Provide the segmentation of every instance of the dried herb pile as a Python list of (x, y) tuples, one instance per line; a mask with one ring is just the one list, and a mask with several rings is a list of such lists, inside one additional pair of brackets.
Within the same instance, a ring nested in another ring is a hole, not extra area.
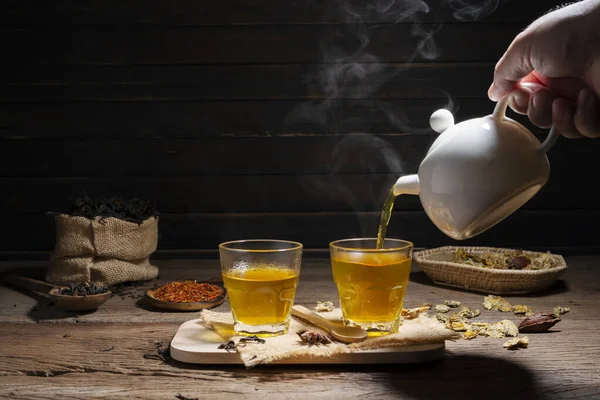
[(151, 202), (135, 198), (126, 199), (115, 197), (108, 197), (93, 199), (87, 196), (76, 199), (68, 214), (72, 216), (81, 216), (90, 219), (94, 219), (98, 217), (105, 218), (113, 217), (122, 220), (139, 224), (151, 217), (157, 217), (158, 213)]
[(201, 283), (190, 280), (184, 281), (176, 281), (170, 282), (156, 289), (154, 293), (154, 297), (163, 301), (175, 303), (201, 302), (213, 300), (222, 295), (224, 292), (223, 288), (217, 285), (206, 283)]
[(86, 296), (100, 294), (105, 293), (109, 291), (109, 287), (105, 285), (100, 283), (90, 282), (86, 282), (77, 284), (72, 284), (68, 287), (58, 289), (58, 294), (62, 295), (77, 296)]
[(466, 251), (463, 249), (458, 249), (452, 253), (452, 261), (457, 263), (490, 269), (531, 270), (539, 270), (550, 269), (558, 267), (559, 261), (554, 257), (548, 253), (532, 255), (526, 255), (520, 250), (516, 250), (512, 252), (501, 253), (491, 252), (487, 252), (480, 254)]

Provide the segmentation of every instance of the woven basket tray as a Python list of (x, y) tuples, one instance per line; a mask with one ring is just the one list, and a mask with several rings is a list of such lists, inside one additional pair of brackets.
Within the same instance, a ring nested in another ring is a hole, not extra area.
[[(415, 252), (413, 256), (413, 260), (417, 266), (429, 276), (436, 284), (499, 295), (504, 294), (527, 294), (542, 291), (553, 285), (565, 271), (567, 266), (563, 256), (552, 254), (559, 262), (558, 267), (548, 270), (508, 270), (488, 269), (451, 262), (453, 252), (461, 248), (465, 251), (480, 254), (486, 252), (495, 252), (500, 253), (511, 252), (515, 249), (507, 249), (487, 247), (463, 247), (448, 246), (433, 249)], [(528, 251), (523, 251), (524, 255), (538, 255), (542, 253)]]

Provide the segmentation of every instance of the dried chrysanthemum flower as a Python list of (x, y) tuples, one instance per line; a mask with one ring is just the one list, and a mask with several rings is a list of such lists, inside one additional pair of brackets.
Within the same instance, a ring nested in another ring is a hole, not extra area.
[(432, 308), (433, 306), (432, 304), (428, 303), (424, 303), (418, 306), (418, 307), (422, 309), (428, 310)]
[(301, 340), (301, 341), (310, 345), (321, 344), (328, 344), (333, 342), (328, 335), (322, 332), (314, 330), (302, 330), (297, 333)]
[(492, 295), (484, 297), (483, 306), (488, 310), (496, 310), (504, 312), (509, 312), (512, 310), (512, 306), (508, 301), (501, 297)]
[(431, 308), (431, 304), (426, 304), (415, 308), (409, 309), (403, 309), (401, 314), (405, 319), (409, 320), (417, 318), (419, 315), (427, 311)]
[(438, 313), (447, 313), (450, 309), (450, 307), (446, 305), (439, 304), (435, 306), (435, 311)]
[(451, 308), (455, 308), (460, 306), (461, 304), (461, 302), (459, 301), (449, 300), (445, 300), (444, 303), (447, 306)]
[(504, 343), (503, 346), (504, 347), (510, 350), (515, 350), (521, 348), (527, 348), (529, 343), (528, 336), (523, 336), (525, 337), (519, 337), (511, 339)]
[(453, 331), (460, 332), (465, 332), (471, 330), (471, 326), (461, 321), (457, 322), (452, 322), (451, 324), (451, 328)]
[(447, 325), (451, 322), (449, 317), (448, 316), (441, 313), (438, 313), (436, 316), (437, 320)]
[(533, 314), (533, 310), (531, 307), (524, 305), (516, 305), (512, 307), (512, 310), (515, 315), (522, 316), (529, 316)]
[(459, 312), (459, 316), (464, 318), (468, 318), (469, 319), (474, 318), (480, 315), (480, 310), (478, 309), (473, 310), (468, 308), (469, 307), (462, 307), (461, 311)]
[(558, 315), (562, 315), (567, 313), (571, 310), (569, 309), (571, 308), (567, 307), (558, 306), (553, 309), (553, 314)]
[(477, 337), (478, 333), (478, 331), (470, 330), (464, 331), (463, 338), (467, 340), (471, 340)]
[(314, 311), (319, 312), (328, 312), (333, 311), (334, 307), (334, 306), (333, 302), (329, 301), (323, 302), (317, 301), (317, 305), (313, 308)]
[(502, 338), (508, 336), (514, 337), (518, 335), (519, 331), (516, 325), (512, 321), (508, 320), (503, 320), (492, 324), (483, 325), (482, 323), (473, 323), (474, 328), (479, 330), (479, 334), (485, 336), (492, 338)]

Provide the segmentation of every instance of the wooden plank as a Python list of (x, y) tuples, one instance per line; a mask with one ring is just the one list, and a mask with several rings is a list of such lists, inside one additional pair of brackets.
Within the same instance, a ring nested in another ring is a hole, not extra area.
[(0, 109), (0, 138), (115, 138), (210, 137), (226, 135), (245, 136), (266, 136), (294, 134), (399, 133), (430, 134), (429, 117), (438, 108), (448, 108), (455, 113), (457, 121), (489, 114), (493, 111), (494, 103), (486, 99), (449, 99), (352, 100), (308, 101), (216, 101), (194, 102), (140, 102), (110, 103), (100, 102), (78, 103), (4, 104)]
[[(384, 99), (415, 98), (479, 97), (487, 92), (493, 72), (494, 63), (459, 63), (367, 64), (363, 63), (341, 68), (336, 65), (308, 65), (296, 64), (274, 65), (138, 66), (47, 67), (15, 68), (0, 78), (6, 85), (0, 86), (0, 102), (11, 103), (66, 102), (83, 101), (101, 102), (124, 101), (200, 101), (204, 100), (283, 99), (371, 98)], [(331, 86), (327, 79), (339, 81), (339, 85)]]
[[(106, 140), (90, 138), (82, 140), (76, 139), (58, 140), (48, 139), (3, 140), (0, 145), (0, 177), (59, 177), (148, 176), (247, 175), (277, 174), (282, 175), (315, 174), (384, 173), (398, 174), (416, 170), (436, 136), (424, 135), (383, 135), (349, 134), (332, 136), (319, 136), (219, 137), (196, 139), (124, 139)], [(573, 141), (581, 146), (566, 146), (571, 154), (579, 154), (578, 160), (586, 160), (594, 154), (596, 147)], [(559, 150), (565, 149), (565, 143), (561, 143)]]
[[(381, 212), (315, 212), (307, 213), (290, 213), (189, 214), (162, 214), (159, 226), (159, 250), (180, 249), (216, 249), (219, 243), (227, 240), (261, 238), (267, 237), (300, 241), (308, 248), (325, 249), (330, 242), (341, 238), (375, 236)], [(397, 211), (393, 213), (387, 236), (408, 239), (420, 247), (433, 247), (452, 244), (542, 248), (557, 247), (587, 248), (597, 246), (597, 227), (600, 222), (600, 212), (592, 210), (553, 211), (519, 210), (494, 228), (472, 239), (457, 242), (447, 237), (434, 226), (423, 211)], [(11, 214), (0, 214), (2, 222), (0, 229), (0, 251), (50, 251), (54, 245), (54, 225), (52, 217), (42, 214)]]
[[(117, 196), (127, 198), (137, 197), (153, 201), (161, 213), (221, 213), (276, 212), (367, 211), (380, 211), (388, 192), (399, 176), (395, 174), (342, 174), (338, 175), (255, 175), (181, 177), (154, 177), (150, 176), (126, 178), (116, 176), (104, 178), (0, 178), (0, 184), (5, 194), (0, 199), (0, 210), (10, 210), (16, 213), (41, 213), (51, 211), (68, 211), (75, 199), (86, 194), (93, 197), (106, 197)], [(552, 178), (542, 190), (529, 202), (524, 205), (522, 209), (555, 210), (568, 210), (577, 209), (600, 210), (600, 205), (586, 183), (600, 178), (599, 173), (577, 174), (573, 167), (565, 171), (554, 171)], [(423, 210), (418, 196), (402, 196), (397, 201), (395, 210)], [(567, 182), (573, 189), (566, 193), (564, 189)]]
[[(13, 29), (1, 31), (5, 46), (4, 53), (17, 65), (37, 64), (84, 65), (165, 64), (275, 63), (301, 63), (346, 61), (347, 57), (356, 52), (361, 40), (369, 38), (359, 56), (350, 59), (354, 62), (399, 62), (428, 60), (443, 61), (497, 61), (514, 38), (524, 28), (522, 23), (490, 23), (473, 25), (456, 23), (421, 27), (417, 30), (410, 25), (374, 25), (360, 33), (358, 42), (354, 32), (343, 34), (338, 26), (332, 25), (242, 26), (121, 29), (107, 27), (48, 29)], [(343, 54), (326, 54), (322, 52), (323, 46), (334, 47)]]
[[(305, 24), (346, 22), (351, 15), (342, 6), (350, 7), (354, 14), (359, 14), (364, 22), (379, 23), (396, 23), (413, 14), (421, 21), (432, 22), (475, 21), (529, 22), (553, 7), (562, 4), (558, 1), (538, 0), (528, 2), (528, 7), (521, 7), (517, 1), (455, 2), (426, 3), (422, 1), (385, 3), (377, 2), (303, 0), (294, 2), (262, 1), (249, 3), (242, 0), (228, 0), (210, 3), (187, 0), (145, 2), (140, 0), (118, 1), (87, 1), (83, 3), (73, 0), (56, 1), (52, 5), (42, 0), (10, 0), (2, 3), (0, 23), (4, 26), (35, 25), (40, 26), (102, 25), (131, 26), (178, 26), (232, 24)], [(378, 11), (377, 4), (383, 7)]]
[[(119, 177), (152, 176), (158, 177), (222, 175), (290, 175), (385, 174), (401, 175), (415, 172), (437, 135), (385, 135), (349, 134), (344, 135), (244, 137), (228, 137), (193, 139), (152, 139), (148, 140), (130, 139), (67, 139), (63, 140), (45, 139), (5, 140), (0, 142), (0, 177)], [(570, 140), (561, 138), (548, 154), (552, 174), (574, 173), (573, 179), (583, 176), (594, 177), (596, 156), (600, 151), (600, 141), (588, 140)], [(542, 141), (546, 133), (542, 130), (533, 130)]]

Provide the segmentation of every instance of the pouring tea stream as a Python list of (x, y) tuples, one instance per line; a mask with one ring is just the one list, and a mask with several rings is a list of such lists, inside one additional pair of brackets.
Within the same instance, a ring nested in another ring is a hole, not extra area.
[[(430, 118), (430, 126), (441, 135), (433, 143), (419, 167), (417, 174), (402, 176), (395, 183), (386, 201), (386, 205), (396, 197), (403, 194), (418, 195), (425, 212), (434, 224), (449, 237), (458, 240), (471, 238), (491, 228), (506, 218), (532, 198), (545, 184), (549, 178), (550, 166), (546, 153), (552, 148), (560, 134), (553, 125), (544, 143), (540, 143), (533, 133), (518, 122), (505, 116), (508, 96), (496, 103), (493, 114), (455, 124), (453, 115), (446, 109), (435, 111)], [(384, 206), (379, 235), (380, 240), (385, 234), (385, 226), (389, 217)]]

